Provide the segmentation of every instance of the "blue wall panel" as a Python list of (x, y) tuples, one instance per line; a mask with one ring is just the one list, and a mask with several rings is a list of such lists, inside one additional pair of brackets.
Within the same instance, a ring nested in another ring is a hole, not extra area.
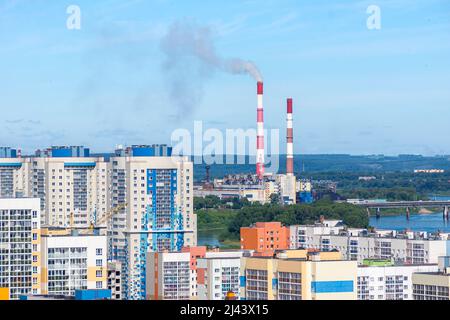
[(353, 292), (354, 290), (354, 282), (352, 281), (313, 281), (311, 284), (311, 291), (314, 293), (330, 293), (349, 292)]
[(18, 168), (22, 167), (22, 163), (0, 163), (0, 167), (5, 167)]
[(244, 276), (240, 276), (239, 281), (240, 279), (240, 287), (245, 287), (246, 285), (246, 277)]

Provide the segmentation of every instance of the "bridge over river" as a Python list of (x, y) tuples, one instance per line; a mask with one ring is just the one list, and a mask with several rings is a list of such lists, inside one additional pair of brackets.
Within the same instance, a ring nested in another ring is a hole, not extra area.
[(409, 218), (411, 208), (442, 208), (443, 216), (445, 219), (449, 219), (449, 214), (450, 200), (411, 201), (376, 201), (360, 200), (358, 201), (348, 201), (352, 204), (366, 208), (369, 216), (370, 216), (371, 212), (371, 208), (376, 210), (376, 215), (379, 216), (381, 209), (390, 208), (405, 208), (407, 218)]

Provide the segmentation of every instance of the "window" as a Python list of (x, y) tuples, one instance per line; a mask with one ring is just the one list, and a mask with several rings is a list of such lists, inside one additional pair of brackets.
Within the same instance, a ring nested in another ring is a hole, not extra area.
[(104, 284), (100, 281), (97, 281), (96, 284), (96, 289), (102, 289), (103, 285)]
[(102, 271), (101, 270), (97, 270), (96, 272), (96, 276), (97, 278), (102, 277)]
[(103, 263), (102, 259), (97, 259), (96, 261), (96, 265), (97, 267), (101, 267), (103, 264)]
[(104, 253), (101, 252), (103, 252), (102, 248), (97, 248), (96, 251), (96, 255), (98, 256), (100, 256)]

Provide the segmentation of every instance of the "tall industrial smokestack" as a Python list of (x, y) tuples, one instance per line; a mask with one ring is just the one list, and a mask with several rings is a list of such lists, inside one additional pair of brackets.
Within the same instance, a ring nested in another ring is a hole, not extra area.
[(263, 113), (264, 115), (263, 108), (263, 81), (259, 81), (257, 84), (257, 141), (256, 164), (256, 174), (261, 181), (263, 179), (264, 171), (264, 118)]
[(287, 153), (286, 166), (286, 174), (289, 176), (293, 176), (294, 172), (293, 167), (293, 156), (294, 158), (293, 151), (293, 102), (292, 98), (288, 98), (287, 101), (287, 150), (286, 155)]

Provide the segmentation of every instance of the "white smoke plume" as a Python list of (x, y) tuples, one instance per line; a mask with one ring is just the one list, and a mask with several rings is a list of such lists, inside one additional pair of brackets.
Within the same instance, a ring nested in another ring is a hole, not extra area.
[(169, 86), (169, 94), (180, 110), (179, 114), (192, 111), (199, 102), (201, 98), (203, 84), (204, 80), (208, 77), (215, 71), (220, 71), (232, 74), (247, 74), (253, 77), (257, 81), (262, 81), (262, 74), (253, 62), (237, 58), (227, 59), (219, 56), (216, 51), (210, 27), (200, 27), (191, 22), (185, 21), (178, 21), (171, 25), (168, 32), (161, 41), (161, 48), (165, 56), (165, 60), (163, 66), (163, 71)]
[(235, 58), (231, 59), (225, 60), (222, 61), (222, 69), (227, 72), (234, 74), (248, 74), (252, 76), (256, 81), (263, 81), (262, 75), (260, 71), (256, 65), (253, 62)]

